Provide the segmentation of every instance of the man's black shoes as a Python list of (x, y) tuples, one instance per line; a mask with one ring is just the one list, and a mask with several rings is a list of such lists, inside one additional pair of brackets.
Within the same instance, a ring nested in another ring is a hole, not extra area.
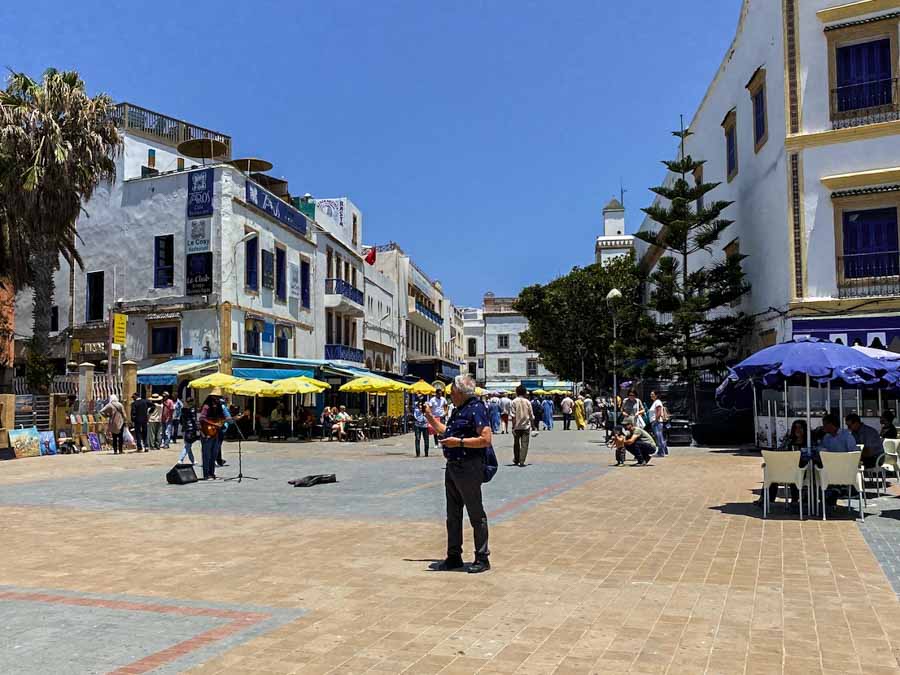
[(468, 573), (472, 574), (481, 573), (490, 570), (491, 566), (488, 559), (476, 559), (467, 569)]
[(465, 566), (461, 556), (448, 556), (445, 560), (438, 563), (435, 569), (438, 571), (452, 571), (461, 569)]

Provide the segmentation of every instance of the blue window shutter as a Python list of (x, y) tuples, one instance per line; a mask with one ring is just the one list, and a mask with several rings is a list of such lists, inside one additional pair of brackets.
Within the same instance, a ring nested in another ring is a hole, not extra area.
[(310, 308), (310, 262), (301, 259), (300, 267), (301, 285), (301, 303), (304, 308)]
[(258, 290), (258, 237), (253, 237), (245, 242), (245, 287), (252, 290)]
[(835, 54), (837, 67), (836, 80), (838, 89), (837, 94), (838, 111), (845, 111), (890, 104), (893, 98), (891, 53), (890, 38), (836, 48)]
[(758, 92), (754, 95), (753, 101), (754, 107), (754, 139), (756, 143), (760, 142), (766, 132), (765, 125), (766, 120), (765, 115), (765, 88), (760, 88)]
[(843, 212), (842, 233), (843, 237), (844, 273), (845, 278), (877, 277), (897, 275), (900, 270), (900, 253), (898, 247), (897, 208), (885, 208)]

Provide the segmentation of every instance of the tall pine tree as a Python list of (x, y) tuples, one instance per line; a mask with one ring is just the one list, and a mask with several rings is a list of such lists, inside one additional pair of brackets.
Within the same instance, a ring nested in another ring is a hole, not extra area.
[(687, 386), (689, 407), (694, 419), (698, 417), (697, 386), (702, 370), (720, 371), (752, 325), (751, 316), (732, 310), (733, 304), (751, 288), (744, 278), (741, 262), (746, 256), (736, 254), (719, 258), (713, 254), (713, 249), (732, 222), (721, 215), (733, 203), (726, 201), (707, 202), (705, 196), (716, 188), (720, 183), (693, 183), (688, 180), (705, 162), (685, 154), (685, 140), (693, 134), (682, 125), (681, 130), (672, 133), (681, 141), (678, 160), (662, 162), (675, 177), (673, 185), (650, 188), (664, 200), (642, 210), (660, 226), (655, 232), (637, 232), (636, 237), (665, 251), (649, 278), (653, 288), (647, 306), (667, 319), (659, 321), (659, 366)]

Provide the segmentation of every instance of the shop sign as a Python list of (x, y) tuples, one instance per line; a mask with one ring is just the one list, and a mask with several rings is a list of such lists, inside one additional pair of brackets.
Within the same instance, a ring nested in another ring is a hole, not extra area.
[(81, 346), (81, 353), (106, 353), (107, 349), (107, 342), (84, 342)]
[(265, 322), (263, 327), (262, 338), (262, 342), (269, 343), (274, 343), (275, 328), (274, 323)]
[(72, 338), (70, 344), (71, 353), (75, 354), (81, 352), (82, 348), (81, 340), (76, 338)]
[(206, 252), (211, 250), (211, 219), (206, 218), (202, 219), (191, 219), (187, 220), (186, 229), (186, 236), (185, 253), (189, 254)]
[(127, 323), (127, 315), (120, 313), (113, 313), (113, 342), (119, 345), (126, 345)]
[(290, 228), (305, 236), (307, 232), (307, 226), (306, 217), (299, 211), (252, 181), (247, 180), (245, 184), (245, 198), (246, 202), (261, 210)]
[(212, 252), (205, 252), (203, 253), (194, 253), (186, 256), (186, 295), (208, 295), (212, 293), (213, 285), (213, 277), (212, 262), (213, 256)]
[(275, 282), (274, 255), (271, 251), (265, 250), (261, 250), (262, 258), (262, 285), (264, 288), (273, 289), (275, 288)]
[(299, 267), (296, 263), (289, 263), (289, 291), (290, 297), (297, 298), (301, 296), (300, 270)]
[(188, 173), (188, 184), (187, 217), (192, 218), (213, 215), (213, 191), (214, 169), (204, 169)]

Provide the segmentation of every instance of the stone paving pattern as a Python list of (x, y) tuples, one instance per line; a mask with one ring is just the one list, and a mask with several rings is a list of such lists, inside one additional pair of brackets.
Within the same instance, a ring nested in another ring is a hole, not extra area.
[[(444, 555), (445, 531), (434, 505), (440, 503), (440, 458), (415, 459), (410, 436), (363, 444), (246, 445), (246, 472), (264, 478), (259, 482), (167, 487), (177, 502), (143, 479), (161, 482), (177, 451), (119, 457), (103, 454), (28, 459), (0, 464), (0, 502), (4, 517), (0, 582), (26, 594), (31, 589), (54, 589), (77, 597), (148, 598), (184, 606), (214, 606), (297, 613), (260, 634), (210, 644), (193, 673), (867, 673), (900, 673), (900, 603), (873, 549), (876, 535), (897, 541), (896, 496), (884, 497), (876, 504), (887, 516), (869, 518), (864, 526), (846, 517), (802, 522), (777, 508), (766, 522), (752, 505), (761, 475), (759, 456), (730, 450), (678, 449), (649, 468), (610, 468), (611, 453), (600, 442), (599, 433), (553, 431), (534, 439), (527, 469), (504, 466), (485, 492), (491, 527), (492, 571), (481, 575), (430, 572), (427, 566)], [(299, 494), (283, 482), (318, 467), (340, 466), (349, 491)], [(205, 626), (171, 623), (171, 642), (176, 643)], [(499, 435), (496, 444), (502, 462), (511, 460), (511, 438)], [(21, 609), (21, 603), (0, 600), (0, 622)], [(76, 648), (80, 638), (62, 638), (62, 655)], [(124, 640), (114, 631), (110, 649)], [(467, 558), (471, 558), (471, 532), (467, 531)], [(64, 621), (77, 623), (79, 608)], [(90, 494), (102, 488), (115, 496)], [(284, 509), (268, 506), (288, 499)], [(234, 463), (234, 445), (225, 454)]]

